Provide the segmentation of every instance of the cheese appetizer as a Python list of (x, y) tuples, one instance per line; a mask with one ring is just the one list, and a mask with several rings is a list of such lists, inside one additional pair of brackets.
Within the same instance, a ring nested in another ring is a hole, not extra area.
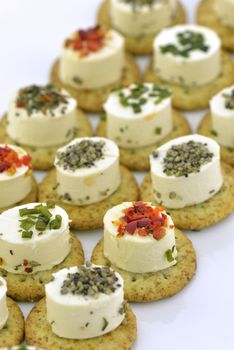
[(120, 163), (131, 169), (140, 171), (149, 170), (149, 156), (156, 147), (170, 139), (191, 133), (190, 128), (186, 120), (181, 113), (172, 109), (171, 104), (171, 92), (166, 88), (155, 84), (147, 83), (143, 84), (133, 84), (126, 88), (119, 88), (114, 90), (109, 96), (104, 106), (105, 113), (105, 120), (102, 120), (98, 126), (96, 134), (99, 136), (105, 136), (117, 143), (120, 148)]
[(210, 29), (201, 26), (193, 25), (182, 25), (162, 30), (155, 39), (153, 45), (154, 57), (145, 74), (145, 80), (151, 82), (164, 84), (172, 90), (173, 96), (173, 105), (178, 108), (186, 110), (202, 109), (208, 106), (210, 98), (224, 87), (231, 85), (234, 81), (234, 65), (230, 55), (226, 52), (222, 52), (220, 39), (215, 32)]
[(135, 179), (131, 173), (124, 167), (120, 167), (119, 162), (119, 151), (117, 145), (112, 141), (105, 138), (94, 137), (92, 138), (79, 138), (74, 140), (69, 144), (58, 150), (55, 160), (55, 168), (47, 174), (40, 186), (39, 195), (40, 201), (53, 200), (66, 210), (72, 222), (72, 227), (80, 229), (92, 229), (102, 227), (102, 222), (105, 211), (113, 205), (118, 203), (123, 198), (133, 198), (135, 201), (138, 197), (138, 191)]
[(101, 112), (103, 103), (108, 95), (113, 88), (122, 84), (125, 85), (138, 81), (140, 78), (139, 68), (133, 58), (125, 53), (125, 45), (124, 38), (115, 31), (96, 26), (85, 30), (79, 30), (71, 34), (69, 38), (64, 41), (60, 59), (53, 65), (51, 73), (51, 80), (54, 84), (66, 89), (77, 100), (80, 107), (88, 111)]
[[(164, 209), (142, 201), (137, 202), (125, 202), (114, 207), (108, 210), (104, 218), (104, 237), (95, 248), (92, 257), (92, 262), (96, 264), (101, 263), (106, 265), (110, 264), (114, 266), (123, 278), (125, 282), (125, 296), (128, 301), (151, 301), (160, 299), (177, 293), (186, 285), (195, 273), (196, 265), (195, 253), (191, 243), (179, 230), (175, 229), (174, 224), (171, 217)], [(166, 274), (167, 278), (160, 283), (161, 276)], [(154, 288), (155, 284), (158, 288)]]
[(31, 312), (26, 322), (26, 339), (29, 344), (36, 344), (54, 350), (60, 348), (68, 348), (71, 350), (81, 348), (84, 350), (94, 348), (98, 350), (103, 349), (103, 345), (110, 349), (116, 347), (121, 350), (130, 349), (135, 340), (136, 334), (136, 324), (135, 317), (130, 307), (124, 302), (124, 291), (123, 280), (120, 275), (108, 267), (88, 264), (81, 266), (75, 266), (68, 269), (63, 269), (53, 275), (53, 280), (46, 285), (46, 298), (41, 300)]
[(31, 157), (21, 148), (13, 145), (0, 144), (0, 194), (1, 192), (0, 201), (0, 212), (4, 211), (5, 209), (13, 206), (18, 203), (23, 204), (37, 199), (37, 185), (32, 173)]
[(229, 50), (234, 51), (234, 0), (202, 0), (199, 5), (197, 13), (197, 22), (201, 25), (208, 27), (215, 31), (221, 37), (223, 47)]
[(233, 166), (234, 166), (234, 85), (230, 87), (223, 90), (213, 97), (210, 102), (210, 111), (204, 118), (201, 122), (198, 129), (198, 133), (202, 134), (209, 137), (213, 138), (220, 144), (221, 152), (221, 158), (226, 162)]
[(166, 143), (154, 151), (150, 157), (151, 169), (151, 174), (146, 176), (141, 187), (141, 198), (144, 200), (150, 200), (154, 203), (158, 203), (170, 211), (176, 227), (187, 229), (197, 230), (211, 225), (223, 219), (232, 212), (234, 208), (233, 201), (234, 189), (233, 185), (234, 181), (234, 169), (228, 165), (220, 163), (220, 147), (214, 139), (199, 135), (190, 135), (175, 139)]
[(185, 23), (186, 19), (185, 13), (182, 4), (176, 0), (105, 0), (102, 4), (98, 13), (98, 23), (106, 27), (115, 29), (125, 37), (127, 50), (135, 54), (143, 55), (152, 53), (152, 45), (154, 37), (160, 30), (166, 27)]
[(12, 345), (20, 344), (23, 339), (24, 335), (24, 318), (22, 313), (18, 305), (11, 299), (7, 297), (7, 285), (5, 280), (0, 276), (0, 345), (1, 349), (9, 349)]
[[(59, 269), (64, 266), (69, 266), (75, 260), (72, 257), (74, 249), (78, 250), (76, 259), (77, 263), (82, 261), (82, 248), (74, 236), (72, 240), (69, 229), (69, 219), (67, 213), (61, 208), (55, 205), (49, 201), (47, 204), (39, 203), (29, 203), (31, 204), (15, 207), (3, 212), (0, 217), (0, 275), (5, 276), (8, 284), (8, 295), (18, 300), (31, 300), (38, 299), (44, 295), (43, 279), (49, 273), (51, 278), (52, 272)], [(20, 287), (18, 282), (22, 280)]]
[(11, 99), (9, 103), (8, 112), (0, 122), (0, 141), (18, 145), (22, 145), (32, 158), (32, 163), (35, 169), (46, 170), (52, 167), (55, 154), (58, 148), (78, 136), (92, 136), (92, 130), (89, 122), (85, 115), (77, 108), (77, 101), (69, 95), (66, 91), (51, 85), (41, 86), (31, 85), (17, 91)]

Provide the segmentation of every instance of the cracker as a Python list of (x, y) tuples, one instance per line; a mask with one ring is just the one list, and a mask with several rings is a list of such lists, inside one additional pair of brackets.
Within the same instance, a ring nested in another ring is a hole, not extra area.
[(25, 330), (26, 336), (26, 340), (29, 344), (39, 346), (46, 350), (79, 350), (130, 350), (136, 338), (136, 318), (130, 306), (127, 304), (126, 316), (121, 325), (110, 333), (94, 338), (82, 340), (76, 340), (63, 338), (59, 337), (53, 333), (51, 327), (48, 322), (46, 316), (46, 302), (43, 298), (31, 311), (26, 322), (26, 326)]
[[(29, 153), (32, 158), (32, 165), (35, 170), (46, 170), (50, 169), (53, 165), (54, 159), (58, 148), (62, 147), (63, 145), (52, 146), (46, 147), (36, 147), (24, 145), (14, 141), (8, 136), (6, 132), (7, 120), (7, 116), (5, 115), (0, 121), (0, 143), (8, 143), (14, 145), (20, 146), (28, 153)], [(93, 133), (91, 125), (88, 119), (82, 111), (78, 109), (77, 118), (77, 126), (73, 132), (72, 139), (77, 137), (92, 136)], [(66, 144), (71, 141), (70, 137), (66, 143)], [(55, 131), (50, 131), (53, 132)]]
[(216, 32), (218, 34), (222, 41), (223, 47), (229, 50), (234, 51), (234, 28), (233, 28), (223, 25), (216, 15), (213, 9), (213, 6), (214, 0), (202, 0), (199, 5), (197, 12), (197, 23), (201, 25), (203, 25), (210, 28)]
[[(234, 170), (229, 164), (222, 163), (222, 168), (224, 180), (224, 183), (220, 191), (208, 200), (200, 204), (194, 205), (179, 209), (167, 209), (170, 213), (174, 222), (175, 226), (179, 228), (191, 230), (199, 230), (212, 225), (222, 220), (230, 214), (231, 214), (234, 209)], [(141, 198), (142, 200), (151, 202), (155, 205), (159, 205), (163, 206), (163, 204), (159, 204), (154, 198), (152, 192), (152, 184), (150, 174), (147, 174), (140, 188)]]
[(45, 201), (52, 200), (58, 205), (62, 207), (68, 214), (70, 219), (72, 220), (71, 227), (82, 230), (88, 230), (95, 229), (103, 227), (103, 218), (107, 210), (118, 204), (119, 204), (125, 201), (133, 201), (138, 199), (138, 187), (135, 179), (133, 175), (126, 167), (120, 166), (121, 176), (121, 183), (117, 191), (104, 200), (97, 203), (81, 206), (73, 205), (65, 203), (59, 200), (56, 191), (56, 170), (54, 169), (47, 174), (42, 182), (39, 187), (39, 200), (43, 202)]
[(33, 175), (31, 176), (32, 180), (32, 188), (30, 193), (21, 201), (11, 206), (6, 207), (2, 208), (0, 208), (0, 213), (1, 213), (6, 210), (10, 209), (16, 206), (19, 206), (24, 204), (33, 203), (37, 201), (38, 189), (37, 183), (36, 180)]
[(111, 264), (109, 260), (105, 258), (103, 252), (104, 241), (102, 238), (94, 249), (91, 259), (92, 263), (106, 266), (110, 266), (121, 275), (124, 280), (125, 299), (132, 302), (147, 302), (159, 300), (174, 295), (184, 288), (189, 282), (195, 273), (196, 269), (196, 255), (191, 242), (182, 232), (177, 229), (175, 230), (176, 242), (176, 246), (178, 251), (177, 264), (161, 271), (153, 273), (134, 273), (122, 270)]
[(36, 272), (36, 273), (27, 275), (23, 274), (14, 274), (6, 271), (0, 268), (0, 276), (4, 278), (7, 281), (8, 293), (9, 296), (18, 301), (33, 301), (41, 299), (45, 295), (44, 286), (47, 283), (51, 280), (52, 274), (58, 271), (63, 268), (67, 268), (73, 266), (80, 265), (84, 263), (84, 255), (82, 246), (79, 240), (77, 239), (75, 234), (71, 234), (71, 250), (69, 254), (64, 261), (49, 270)]
[(79, 107), (87, 111), (92, 112), (101, 112), (103, 109), (103, 105), (112, 89), (121, 85), (127, 86), (133, 83), (140, 82), (141, 78), (140, 70), (137, 63), (131, 55), (126, 54), (126, 65), (123, 70), (123, 74), (121, 80), (113, 84), (98, 89), (90, 90), (86, 89), (82, 90), (75, 89), (75, 88), (69, 85), (64, 83), (60, 80), (58, 72), (59, 68), (59, 59), (53, 65), (50, 74), (50, 79), (53, 84), (60, 87), (65, 89), (78, 101)]
[[(137, 37), (127, 36), (122, 33), (125, 38), (126, 49), (130, 52), (137, 55), (144, 55), (151, 54), (152, 50), (153, 42), (157, 33), (149, 35), (142, 35)], [(97, 21), (99, 25), (102, 25), (109, 29), (112, 27), (109, 13), (110, 7), (110, 0), (104, 0), (99, 10), (97, 17)], [(182, 24), (186, 23), (186, 14), (184, 9), (181, 3), (178, 3), (178, 11), (176, 17), (170, 25), (173, 26), (178, 24)]]
[[(168, 141), (177, 137), (187, 135), (191, 133), (191, 129), (188, 122), (183, 115), (179, 111), (173, 110), (173, 129), (171, 133), (161, 140), (161, 141), (149, 146), (132, 149), (122, 148), (120, 146), (120, 160), (121, 164), (127, 167), (132, 170), (139, 171), (146, 171), (150, 169), (149, 156), (153, 151), (161, 145)], [(98, 126), (96, 131), (96, 135), (106, 137), (106, 121), (101, 121)]]
[(207, 108), (209, 104), (210, 99), (224, 88), (229, 86), (234, 83), (234, 65), (231, 56), (226, 52), (222, 50), (222, 72), (220, 76), (214, 81), (208, 84), (203, 85), (195, 87), (190, 87), (163, 81), (159, 76), (153, 69), (153, 64), (151, 60), (148, 67), (145, 73), (145, 82), (151, 82), (164, 85), (172, 90), (172, 102), (175, 107), (180, 109), (187, 110), (195, 110)]
[[(217, 140), (213, 132), (212, 131), (212, 124), (211, 113), (209, 112), (202, 120), (199, 126), (197, 131), (198, 133), (214, 139), (216, 142)], [(233, 166), (234, 168), (234, 148), (228, 147), (221, 145), (220, 144), (221, 155), (221, 159), (225, 162)]]
[(24, 335), (24, 318), (22, 313), (19, 307), (12, 299), (8, 298), (7, 299), (7, 303), (9, 314), (9, 316), (6, 324), (0, 331), (0, 347), (8, 347), (16, 345), (18, 345), (22, 342)]

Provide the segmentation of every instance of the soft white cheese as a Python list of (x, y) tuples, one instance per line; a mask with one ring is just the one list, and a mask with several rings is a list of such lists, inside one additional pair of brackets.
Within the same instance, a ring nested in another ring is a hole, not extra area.
[(233, 28), (234, 26), (234, 0), (214, 0), (213, 8), (217, 16), (220, 20), (225, 26), (229, 26)]
[[(220, 161), (220, 147), (213, 139), (199, 135), (190, 135), (188, 136), (180, 137), (166, 143), (156, 150), (157, 157), (150, 155), (151, 174), (153, 191), (156, 200), (168, 208), (182, 208), (204, 202), (216, 194), (220, 189), (223, 183)], [(199, 142), (207, 145), (208, 150), (214, 155), (210, 162), (202, 165), (199, 172), (195, 173), (190, 173), (187, 177), (183, 176), (176, 177), (175, 175), (167, 176), (163, 171), (163, 160), (171, 146), (189, 142), (190, 141)]]
[[(15, 207), (2, 213), (0, 216), (0, 246), (1, 268), (9, 272), (17, 274), (27, 274), (50, 269), (64, 260), (69, 253), (71, 248), (70, 244), (69, 225), (69, 219), (67, 213), (61, 208), (57, 206), (49, 211), (52, 215), (51, 220), (55, 218), (55, 215), (60, 215), (62, 218), (61, 227), (58, 229), (51, 229), (47, 228), (41, 235), (35, 228), (35, 226), (29, 229), (33, 232), (32, 238), (27, 239), (22, 237), (20, 230), (20, 220), (26, 218), (19, 215), (19, 209), (24, 208), (33, 208), (40, 203), (29, 203), (31, 204)], [(32, 268), (32, 271), (25, 271), (25, 268)]]
[[(132, 235), (126, 232), (122, 237), (118, 237), (118, 225), (115, 224), (120, 218), (124, 216), (123, 210), (127, 208), (132, 207), (133, 203), (131, 202), (125, 202), (108, 210), (104, 218), (104, 253), (105, 257), (118, 267), (124, 270), (136, 273), (141, 273), (156, 272), (167, 268), (177, 263), (176, 260), (177, 252), (175, 246), (175, 240), (174, 225), (170, 216), (163, 212), (167, 217), (167, 225), (165, 228), (165, 235), (161, 240), (156, 240), (152, 235), (140, 236), (137, 231)], [(169, 250), (173, 250), (173, 260), (169, 262), (165, 253)], [(151, 206), (151, 202), (146, 204)]]
[[(154, 69), (159, 76), (164, 80), (173, 83), (180, 84), (184, 86), (200, 86), (214, 81), (221, 73), (221, 41), (215, 32), (205, 27), (194, 25), (179, 25), (171, 28), (162, 30), (158, 36), (156, 37), (153, 45), (154, 51)], [(189, 57), (184, 57), (180, 55), (176, 55), (169, 52), (165, 53), (161, 52), (161, 47), (171, 44), (177, 47), (182, 48), (178, 40), (177, 33), (189, 31), (202, 34), (205, 39), (205, 45), (210, 46), (207, 52), (202, 51), (197, 49), (189, 52)]]
[(59, 67), (59, 74), (60, 78), (63, 82), (72, 86), (78, 89), (97, 89), (114, 83), (121, 79), (123, 73), (123, 69), (125, 64), (124, 59), (125, 55), (124, 50), (124, 38), (115, 31), (111, 30), (107, 32), (104, 45), (100, 50), (90, 53), (86, 56), (81, 57), (78, 52), (70, 48), (63, 47)]
[[(228, 108), (225, 105), (226, 100), (225, 96), (231, 96), (234, 90), (234, 85), (230, 87), (223, 90), (211, 99), (210, 104), (211, 113), (212, 119), (212, 129), (215, 137), (218, 143), (224, 146), (234, 148), (234, 109)], [(234, 100), (234, 96), (232, 99)]]
[(139, 103), (140, 99), (146, 99), (146, 103), (141, 105), (141, 111), (136, 114), (131, 106), (122, 106), (119, 93), (123, 94), (128, 97), (131, 93), (131, 89), (134, 89), (138, 85), (130, 85), (130, 87), (121, 89), (122, 90), (111, 93), (104, 106), (107, 117), (107, 137), (117, 143), (120, 147), (129, 148), (143, 147), (158, 142), (171, 132), (173, 127), (172, 116), (171, 98), (169, 96), (156, 104), (155, 101), (158, 101), (158, 97), (152, 96), (150, 95), (156, 93), (156, 85), (154, 90), (154, 84), (145, 83), (143, 88), (148, 89), (139, 98), (130, 100), (130, 103)]
[[(119, 152), (118, 148), (115, 143), (107, 139), (98, 137), (93, 137), (89, 138), (77, 138), (64, 147), (58, 150), (58, 154), (55, 160), (57, 183), (57, 194), (62, 201), (79, 205), (84, 205), (101, 201), (109, 196), (116, 191), (120, 184)], [(63, 166), (58, 164), (59, 159), (58, 155), (66, 151), (72, 145), (82, 142), (82, 140), (89, 140), (95, 142), (104, 141), (105, 144), (103, 148), (103, 157), (95, 161), (93, 166), (89, 167), (82, 167), (72, 170)]]
[(5, 280), (1, 277), (0, 278), (0, 330), (4, 327), (7, 321), (9, 313), (8, 311), (7, 302), (7, 285)]
[[(117, 279), (116, 283), (122, 285), (110, 294), (99, 293), (97, 297), (88, 296), (84, 296), (80, 294), (74, 294), (70, 293), (66, 294), (61, 294), (61, 288), (64, 282), (67, 278), (68, 273), (75, 273), (79, 271), (79, 267), (72, 267), (68, 269), (63, 269), (53, 275), (55, 280), (45, 285), (47, 312), (47, 321), (51, 324), (52, 330), (55, 334), (61, 337), (73, 339), (86, 339), (104, 335), (105, 334), (110, 332), (119, 326), (125, 317), (124, 313), (120, 312), (124, 299), (123, 284), (123, 280), (119, 274), (115, 272)], [(94, 268), (96, 265), (92, 265)]]
[[(9, 107), (7, 117), (8, 121), (7, 128), (7, 133), (14, 141), (24, 145), (39, 147), (46, 147), (50, 146), (61, 145), (70, 140), (74, 129), (77, 125), (77, 102), (65, 90), (61, 90), (60, 94), (66, 98), (67, 103), (61, 102), (57, 107), (50, 111), (50, 110), (41, 111), (33, 110), (31, 114), (29, 114), (26, 108), (17, 107), (17, 99), (19, 95), (19, 91), (16, 92), (9, 102)], [(30, 100), (33, 104), (33, 99)]]
[(177, 0), (157, 1), (151, 6), (147, 5), (133, 7), (133, 3), (128, 3), (122, 0), (111, 0), (110, 5), (110, 13), (112, 25), (115, 29), (126, 35), (136, 37), (144, 35), (149, 35), (154, 34), (171, 24), (173, 19), (176, 15), (177, 9)]
[[(28, 166), (22, 165), (21, 167), (17, 167), (15, 173), (10, 175), (6, 172), (8, 171), (0, 172), (0, 208), (4, 208), (13, 205), (22, 200), (30, 193), (32, 185), (31, 173)], [(23, 149), (16, 146), (11, 145), (7, 145), (8, 147), (12, 149), (17, 153), (20, 158), (27, 154)], [(0, 147), (4, 147), (5, 145), (1, 144), (0, 143)]]

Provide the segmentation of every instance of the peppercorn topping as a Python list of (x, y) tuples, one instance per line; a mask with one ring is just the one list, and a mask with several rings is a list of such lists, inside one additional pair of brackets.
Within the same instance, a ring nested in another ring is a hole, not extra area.
[(156, 84), (135, 84), (128, 89), (117, 88), (112, 91), (118, 93), (119, 99), (120, 104), (125, 107), (131, 107), (134, 113), (138, 113), (142, 112), (142, 106), (146, 104), (151, 98), (156, 106), (159, 104), (165, 99), (170, 97), (172, 93), (168, 89), (163, 87)]
[(116, 274), (113, 270), (108, 267), (93, 266), (89, 263), (83, 266), (79, 266), (78, 272), (74, 273), (68, 273), (67, 278), (63, 283), (61, 290), (61, 294), (65, 295), (69, 294), (93, 297), (94, 298), (98, 298), (99, 294), (105, 294), (109, 295), (113, 293), (122, 286)]
[(96, 141), (85, 139), (80, 142), (74, 143), (70, 145), (63, 151), (58, 153), (57, 158), (57, 165), (62, 166), (66, 170), (68, 169), (72, 171), (75, 171), (80, 168), (89, 168), (93, 167), (98, 160), (103, 159), (104, 155), (103, 150), (104, 152), (105, 142), (101, 140), (100, 141)]
[(49, 112), (51, 116), (54, 116), (54, 110), (58, 108), (61, 105), (63, 111), (65, 112), (64, 108), (68, 103), (68, 96), (62, 93), (60, 88), (50, 85), (42, 86), (33, 85), (20, 89), (18, 95), (16, 102), (16, 108), (25, 108), (29, 116), (33, 114), (33, 112), (40, 112), (45, 113)]
[(157, 240), (161, 239), (165, 236), (166, 232), (166, 228), (168, 223), (167, 216), (163, 209), (159, 207), (153, 207), (142, 201), (134, 202), (132, 206), (122, 210), (124, 215), (120, 218), (118, 222), (113, 222), (114, 225), (118, 225), (118, 236), (120, 238), (126, 234), (132, 235), (137, 234), (142, 237), (146, 236), (151, 235)]
[(23, 167), (21, 166), (26, 166), (30, 169), (32, 168), (31, 163), (31, 157), (27, 154), (25, 154), (21, 156), (12, 148), (11, 148), (7, 145), (3, 146), (0, 146), (0, 173), (7, 172), (8, 175), (11, 176), (15, 174), (18, 168)]
[(55, 208), (55, 204), (51, 202), (46, 203), (48, 204), (41, 204), (37, 205), (33, 208), (27, 208), (27, 207), (19, 209), (19, 215), (23, 218), (19, 220), (20, 224), (20, 228), (19, 232), (21, 233), (22, 238), (27, 239), (32, 238), (33, 234), (33, 230), (34, 228), (39, 236), (43, 234), (46, 229), (55, 230), (60, 228), (62, 223), (62, 219), (61, 215), (57, 215), (53, 218), (52, 214), (50, 210)]
[(223, 94), (223, 96), (225, 100), (225, 108), (233, 110), (231, 109), (234, 109), (234, 88), (233, 88), (230, 94), (226, 93)]
[(95, 26), (87, 30), (80, 30), (74, 33), (73, 37), (66, 40), (64, 46), (67, 48), (69, 48), (78, 53), (80, 57), (84, 57), (90, 54), (91, 53), (96, 52), (103, 48), (105, 44), (106, 34), (106, 30), (105, 30), (99, 26)]
[(180, 56), (185, 58), (189, 58), (191, 52), (196, 51), (208, 52), (209, 48), (209, 47), (205, 42), (205, 38), (203, 34), (201, 33), (195, 32), (191, 30), (187, 30), (182, 32), (177, 33), (178, 45), (172, 44), (168, 44), (160, 47), (161, 52), (164, 53), (170, 53), (175, 56)]
[(183, 176), (187, 177), (191, 174), (200, 172), (201, 167), (211, 161), (214, 155), (208, 148), (206, 143), (196, 142), (192, 140), (187, 142), (176, 145), (171, 146), (163, 160), (163, 172), (168, 176), (174, 176), (179, 177)]

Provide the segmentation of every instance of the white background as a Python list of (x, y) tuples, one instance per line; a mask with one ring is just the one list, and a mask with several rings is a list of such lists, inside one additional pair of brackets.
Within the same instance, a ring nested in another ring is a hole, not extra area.
[[(229, 350), (234, 348), (234, 274), (233, 270), (234, 250), (234, 216), (232, 215), (221, 223), (201, 232), (186, 232), (192, 241), (197, 252), (198, 267), (196, 276), (188, 286), (180, 293), (172, 298), (153, 303), (132, 305), (138, 320), (138, 338), (132, 350), (174, 350), (221, 349)], [(73, 30), (92, 25), (95, 20), (95, 15), (101, 0), (0, 0), (0, 114), (6, 111), (9, 98), (14, 91), (20, 87), (32, 83), (43, 84), (47, 82), (49, 69), (53, 61), (59, 54), (63, 40)], [(82, 242), (85, 251), (86, 259), (89, 259), (92, 249), (102, 234), (101, 230), (93, 232), (82, 232), (78, 234)], [(187, 10), (191, 22), (194, 17), (197, 0), (184, 0), (183, 2)], [(198, 113), (191, 113), (187, 114), (194, 131), (205, 111)], [(33, 305), (20, 303), (26, 317)], [(141, 67), (145, 66), (146, 59), (140, 61)], [(137, 178), (140, 183), (143, 174), (139, 174)], [(98, 118), (92, 117), (94, 126)], [(40, 180), (43, 174), (38, 174)]]

